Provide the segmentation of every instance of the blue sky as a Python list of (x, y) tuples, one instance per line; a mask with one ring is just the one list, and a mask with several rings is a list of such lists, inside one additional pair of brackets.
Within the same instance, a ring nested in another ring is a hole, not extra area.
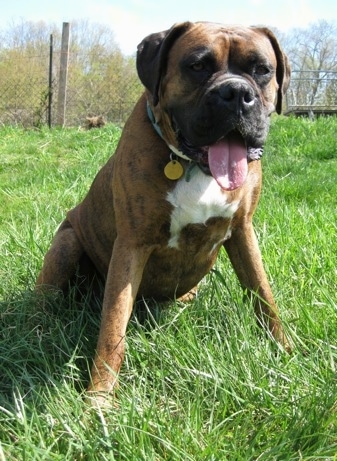
[(70, 22), (75, 19), (87, 19), (91, 21), (109, 25), (114, 32), (116, 41), (124, 53), (131, 54), (135, 52), (138, 43), (148, 34), (169, 28), (173, 23), (188, 20), (194, 21), (203, 20), (219, 22), (228, 24), (261, 25), (273, 26), (284, 32), (293, 27), (303, 27), (320, 19), (325, 19), (329, 21), (337, 21), (337, 4), (335, 0), (200, 0), (73, 0), (0, 0), (0, 28), (4, 28), (14, 20), (27, 20), (60, 23), (60, 30), (63, 22)]

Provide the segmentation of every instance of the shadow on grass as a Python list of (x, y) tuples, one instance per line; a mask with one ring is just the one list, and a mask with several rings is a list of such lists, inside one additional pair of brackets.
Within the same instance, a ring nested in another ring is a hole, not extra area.
[(81, 302), (77, 302), (74, 290), (67, 295), (57, 294), (40, 295), (30, 292), (25, 292), (0, 302), (0, 358), (1, 364), (0, 405), (6, 407), (12, 404), (13, 393), (18, 392), (22, 395), (26, 395), (42, 385), (47, 386), (70, 378), (81, 391), (89, 380), (88, 364), (92, 358), (98, 333), (100, 317), (97, 299), (85, 299)]
[[(96, 290), (94, 294), (90, 291), (83, 295), (76, 285), (68, 294), (58, 293), (39, 294), (29, 291), (9, 296), (0, 302), (0, 406), (8, 409), (13, 406), (13, 397), (15, 393), (28, 397), (44, 386), (55, 386), (65, 381), (72, 383), (77, 391), (83, 392), (89, 381), (91, 364), (93, 359), (98, 337), (101, 315), (102, 295)], [(157, 326), (161, 318), (162, 306), (155, 302), (138, 301), (135, 306), (129, 325), (129, 330), (141, 328), (145, 332), (150, 331)]]

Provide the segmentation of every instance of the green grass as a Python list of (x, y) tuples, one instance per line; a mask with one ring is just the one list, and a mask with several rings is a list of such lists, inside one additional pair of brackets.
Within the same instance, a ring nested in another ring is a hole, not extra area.
[(67, 211), (84, 196), (95, 174), (114, 149), (121, 132), (111, 126), (86, 132), (75, 130), (27, 131), (11, 128), (0, 128), (0, 296), (0, 461), (33, 460), (201, 460), (267, 461), (316, 460), (337, 460), (337, 258), (336, 219), (337, 197), (337, 118), (321, 118), (315, 121), (279, 117), (274, 119), (263, 159), (264, 189), (255, 219), (255, 225), (268, 274), (286, 329), (296, 345), (294, 353), (289, 357), (262, 335), (256, 326), (251, 305), (243, 302), (242, 293), (225, 256), (221, 254), (215, 270), (203, 285), (198, 298), (191, 304), (175, 303), (161, 311), (155, 310), (150, 322), (140, 323), (135, 315), (128, 329), (126, 358), (120, 376), (119, 409), (98, 414), (83, 400), (99, 326), (99, 309), (85, 301), (76, 304), (73, 292), (66, 299), (50, 298), (41, 310), (32, 291), (43, 256), (58, 225)]

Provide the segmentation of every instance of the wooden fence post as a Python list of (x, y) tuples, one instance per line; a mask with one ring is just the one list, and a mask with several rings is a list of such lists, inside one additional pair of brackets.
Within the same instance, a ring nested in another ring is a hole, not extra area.
[(62, 41), (61, 48), (60, 65), (59, 86), (58, 97), (57, 120), (57, 125), (64, 127), (65, 123), (66, 107), (67, 77), (68, 73), (69, 47), (70, 35), (70, 24), (64, 21), (62, 31)]
[(52, 124), (52, 109), (53, 89), (53, 34), (51, 34), (50, 37), (50, 43), (49, 64), (49, 71), (48, 92), (48, 127), (51, 128)]

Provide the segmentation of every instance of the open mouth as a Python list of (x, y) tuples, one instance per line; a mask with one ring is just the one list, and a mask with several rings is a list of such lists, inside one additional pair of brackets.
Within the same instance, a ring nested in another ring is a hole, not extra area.
[(192, 160), (198, 163), (201, 169), (207, 174), (212, 175), (222, 189), (229, 191), (234, 190), (241, 186), (245, 181), (248, 174), (248, 161), (257, 160), (262, 157), (262, 148), (257, 148), (247, 147), (246, 143), (242, 135), (237, 131), (233, 131), (213, 144), (199, 148), (193, 146), (179, 133), (178, 137), (179, 141), (179, 149)]

